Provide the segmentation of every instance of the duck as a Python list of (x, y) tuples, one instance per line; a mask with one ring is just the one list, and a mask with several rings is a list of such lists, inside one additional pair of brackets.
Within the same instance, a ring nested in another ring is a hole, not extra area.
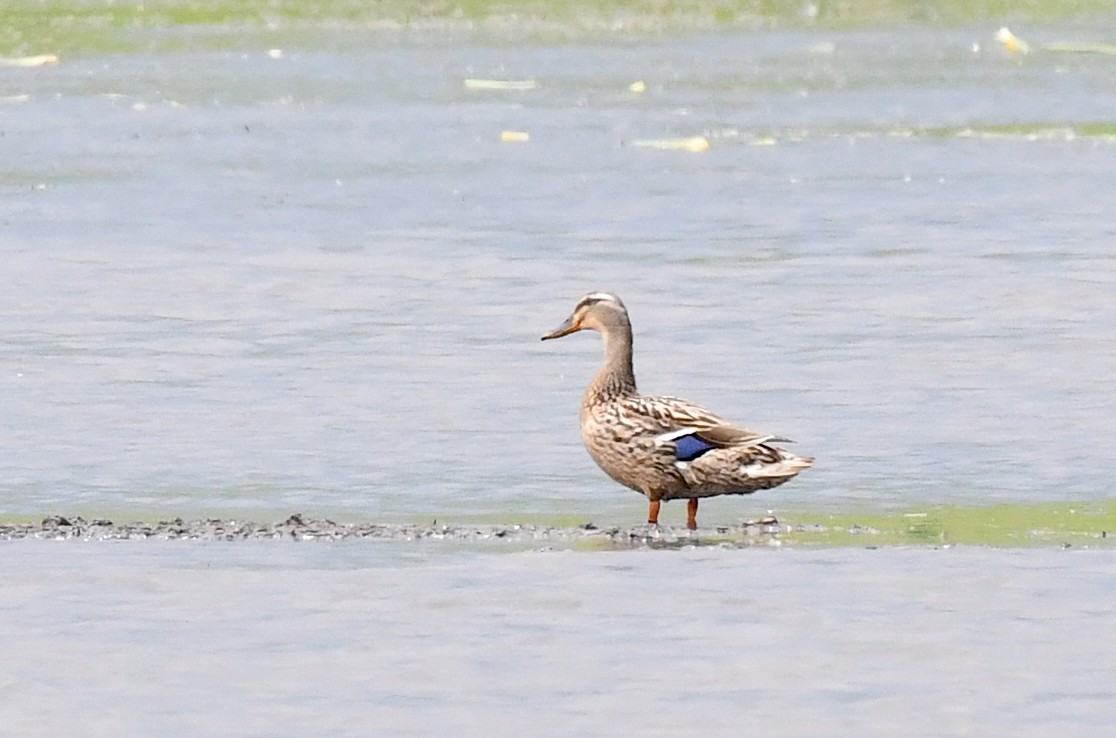
[(590, 457), (614, 481), (644, 495), (648, 501), (648, 524), (657, 527), (662, 501), (687, 499), (686, 528), (695, 531), (699, 499), (723, 495), (742, 495), (782, 485), (813, 464), (813, 458), (796, 455), (775, 444), (792, 442), (781, 436), (750, 430), (730, 422), (696, 404), (673, 396), (646, 396), (638, 393), (633, 366), (633, 333), (627, 308), (616, 294), (594, 291), (581, 298), (568, 318), (557, 328), (541, 337), (545, 342), (585, 330), (598, 331), (604, 342), (604, 362), (584, 393), (579, 414), (581, 437)]

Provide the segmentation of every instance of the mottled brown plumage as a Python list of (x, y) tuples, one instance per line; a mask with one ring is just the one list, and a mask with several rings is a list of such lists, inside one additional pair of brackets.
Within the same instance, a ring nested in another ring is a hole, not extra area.
[(784, 483), (812, 464), (812, 459), (796, 456), (772, 444), (789, 440), (753, 431), (733, 424), (692, 403), (671, 396), (642, 396), (637, 392), (632, 363), (632, 332), (627, 310), (617, 295), (593, 292), (581, 299), (568, 319), (558, 329), (542, 337), (544, 341), (588, 328), (600, 332), (605, 343), (605, 362), (585, 392), (581, 407), (580, 422), (583, 441), (591, 457), (614, 480), (645, 495), (649, 501), (649, 523), (657, 524), (660, 501), (688, 498), (687, 526), (695, 529), (698, 498), (730, 494), (746, 494)]

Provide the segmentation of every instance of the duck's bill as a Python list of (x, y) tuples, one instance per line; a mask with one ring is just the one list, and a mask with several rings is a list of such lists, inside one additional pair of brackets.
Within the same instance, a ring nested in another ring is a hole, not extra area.
[(553, 331), (542, 336), (541, 340), (545, 340), (558, 338), (580, 330), (580, 326), (574, 323), (571, 315), (563, 324)]

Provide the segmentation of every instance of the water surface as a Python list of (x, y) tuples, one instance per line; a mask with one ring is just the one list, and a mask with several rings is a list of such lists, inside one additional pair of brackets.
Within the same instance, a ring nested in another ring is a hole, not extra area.
[[(242, 49), (79, 56), (45, 69), (0, 69), (4, 103), (4, 326), (0, 365), (7, 442), (0, 451), (5, 514), (199, 514), (246, 510), (262, 518), (298, 510), (368, 519), (569, 514), (616, 522), (639, 514), (639, 500), (605, 480), (581, 450), (576, 427), (577, 398), (599, 359), (599, 342), (588, 334), (541, 346), (538, 341), (590, 289), (613, 289), (627, 300), (635, 325), (637, 374), (645, 390), (684, 395), (748, 425), (792, 437), (820, 463), (793, 484), (759, 498), (710, 503), (709, 523), (785, 507), (814, 510), (1006, 501), (1038, 502), (1111, 497), (1114, 372), (1113, 137), (1088, 126), (1111, 119), (1112, 59), (1103, 55), (1033, 54), (1019, 62), (1005, 57), (982, 29), (747, 32), (523, 45), (434, 36), (338, 34), (292, 42), (277, 59), (247, 38)], [(697, 135), (712, 142), (706, 153), (647, 150), (630, 142)], [(535, 79), (535, 90), (497, 93), (466, 90), (463, 78)], [(529, 131), (528, 144), (500, 143), (501, 130)]]
[(1101, 734), (1116, 718), (1112, 641), (1111, 582), (1116, 572), (1112, 551), (861, 549), (574, 553), (462, 553), (450, 558), (419, 546), (273, 543), (195, 544), (184, 543), (52, 544), (7, 543), (0, 569), (6, 646), (0, 673), (5, 728), (23, 736), (58, 735), (80, 718), (82, 735), (407, 735), (579, 735), (733, 733), (759, 725), (768, 736), (889, 736)]
[[(281, 521), (293, 512), (345, 521), (638, 523), (644, 503), (604, 478), (579, 447), (577, 401), (601, 357), (595, 335), (539, 344), (585, 292), (606, 288), (624, 296), (636, 327), (636, 371), (644, 390), (688, 396), (743, 424), (793, 437), (818, 465), (778, 491), (702, 504), (702, 525), (726, 525), (767, 513), (826, 524), (821, 538), (788, 538), (785, 550), (555, 551), (425, 542), (12, 542), (0, 546), (1, 724), (21, 735), (209, 735), (650, 734), (763, 732), (776, 736), (1098, 735), (1113, 723), (1112, 550), (1090, 551), (1112, 520), (1116, 398), (1113, 56), (1044, 52), (1044, 41), (1104, 42), (1110, 23), (1091, 18), (1025, 28), (1035, 53), (1011, 59), (990, 41), (995, 27), (779, 30), (513, 40), (443, 27), (374, 30), (344, 22), (272, 28), (128, 25), (106, 52), (91, 44), (46, 68), (0, 68), (0, 423), (0, 519), (36, 520), (53, 513), (123, 521), (173, 517)], [(466, 90), (466, 77), (536, 81), (521, 92)], [(709, 151), (663, 151), (634, 144), (699, 135)], [(880, 543), (941, 544), (956, 540), (1036, 549), (863, 547)], [(528, 143), (501, 143), (501, 131), (528, 132)], [(851, 533), (855, 522), (884, 530), (873, 538)]]

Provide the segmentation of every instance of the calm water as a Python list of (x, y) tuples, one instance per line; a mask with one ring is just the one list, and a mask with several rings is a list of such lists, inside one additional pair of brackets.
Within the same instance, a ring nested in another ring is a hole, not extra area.
[(902, 549), (866, 550), (467, 554), (448, 560), (424, 550), (341, 545), (148, 543), (56, 545), (27, 542), (6, 544), (0, 567), (5, 644), (0, 673), (0, 713), (11, 736), (55, 736), (76, 729), (84, 736), (463, 735), (736, 735), (762, 729), (764, 736), (786, 736), (1103, 735), (1116, 720), (1111, 582), (1116, 575), (1114, 552)]
[[(600, 359), (600, 341), (589, 333), (546, 345), (537, 341), (590, 289), (616, 290), (629, 304), (637, 335), (636, 372), (645, 391), (680, 394), (750, 426), (791, 436), (819, 465), (779, 492), (707, 505), (709, 524), (787, 505), (797, 509), (1111, 497), (1116, 429), (1116, 258), (1113, 254), (1116, 140), (1063, 134), (959, 135), (966, 128), (1015, 125), (1030, 131), (1112, 120), (1116, 90), (1113, 57), (1036, 53), (1016, 64), (976, 30), (732, 34), (634, 42), (521, 46), (432, 38), (336, 36), (293, 45), (273, 60), (262, 44), (240, 51), (68, 58), (51, 68), (0, 70), (3, 93), (29, 97), (3, 104), (3, 341), (0, 345), (3, 513), (282, 514), (296, 509), (365, 519), (559, 513), (624, 523), (641, 511), (640, 499), (606, 480), (581, 449), (575, 421), (580, 394)], [(706, 134), (713, 146), (704, 154), (636, 148), (630, 141)], [(464, 77), (535, 78), (534, 91), (494, 93), (464, 89)], [(528, 144), (500, 143), (501, 130), (529, 131)], [(642, 96), (626, 89), (636, 79), (648, 83)]]
[[(0, 517), (76, 514), (117, 518), (230, 515), (277, 521), (292, 512), (364, 520), (557, 518), (634, 524), (644, 503), (596, 471), (579, 444), (576, 406), (602, 350), (592, 334), (539, 344), (585, 291), (607, 288), (624, 296), (636, 324), (636, 369), (644, 390), (685, 395), (749, 426), (794, 437), (818, 466), (778, 492), (702, 505), (703, 525), (765, 512), (899, 509), (922, 505), (1112, 499), (1116, 398), (1116, 138), (1083, 126), (1111, 123), (1116, 107), (1116, 58), (1036, 52), (1020, 62), (1004, 57), (984, 29), (776, 32), (518, 45), (465, 36), (328, 34), (214, 43), (182, 37), (189, 52), (66, 57), (54, 68), (0, 70), (0, 318)], [(4, 656), (0, 661), (0, 723), (22, 735), (133, 735), (418, 734), (723, 734), (759, 724), (771, 736), (1101, 733), (1115, 722), (1111, 552), (882, 550), (509, 553), (402, 545), (25, 544), (0, 552)], [(1103, 24), (1031, 30), (1032, 40), (1104, 40)], [(701, 135), (712, 142), (706, 153), (639, 148), (634, 141)], [(530, 92), (469, 91), (464, 78), (536, 79)], [(502, 130), (528, 131), (527, 144), (500, 143)]]

